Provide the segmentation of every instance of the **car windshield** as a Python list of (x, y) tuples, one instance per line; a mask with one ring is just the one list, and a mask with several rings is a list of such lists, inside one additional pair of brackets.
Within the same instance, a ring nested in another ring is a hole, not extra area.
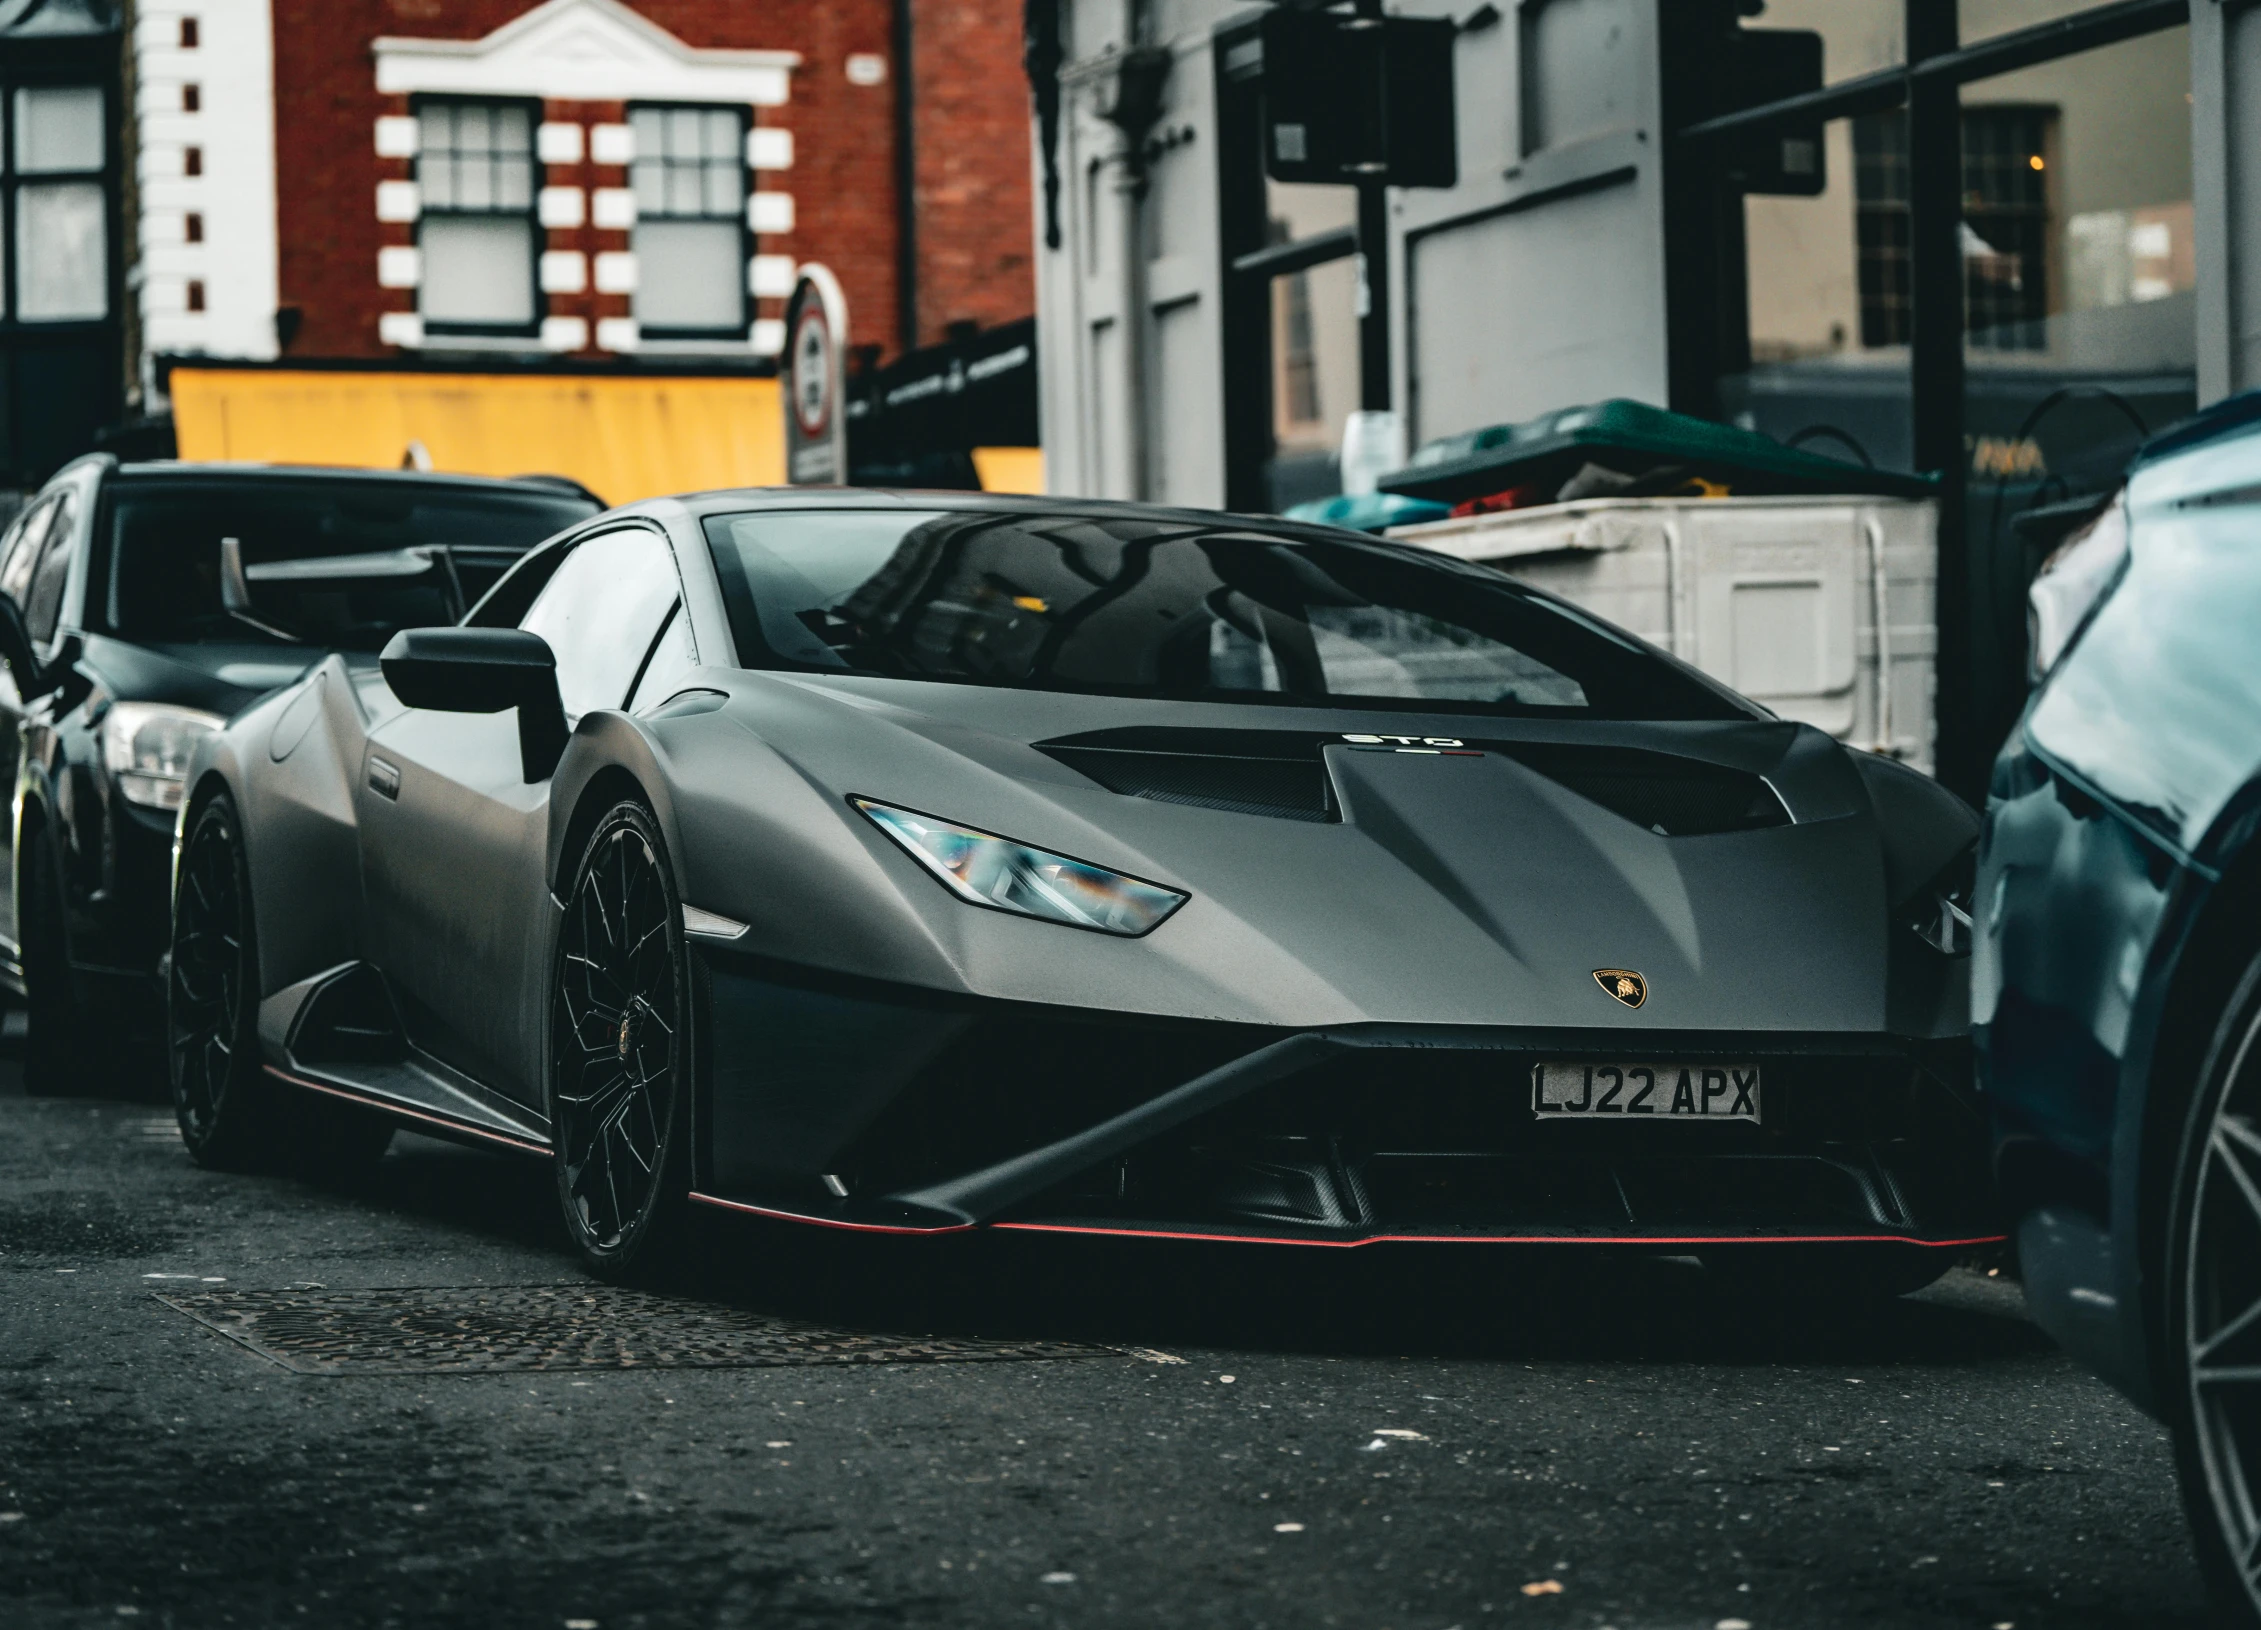
[[(569, 493), (529, 486), (523, 491), (370, 479), (264, 477), (242, 481), (120, 482), (87, 594), (90, 616), (116, 635), (152, 644), (269, 638), (354, 650), (379, 649), (399, 628), (452, 622), (533, 544), (597, 512), (594, 503)], [(232, 613), (223, 594), (224, 539), (234, 539), (249, 604)]]
[(705, 525), (742, 659), (752, 665), (1042, 689), (1159, 697), (1634, 719), (1748, 718), (1731, 698), (1634, 639), (1496, 573), (1394, 545), (1270, 532), (1239, 520), (975, 511), (821, 510), (711, 516)]

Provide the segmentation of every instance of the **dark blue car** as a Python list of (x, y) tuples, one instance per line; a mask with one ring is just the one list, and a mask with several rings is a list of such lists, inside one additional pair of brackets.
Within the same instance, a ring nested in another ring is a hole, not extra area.
[(2202, 1562), (2228, 1623), (2261, 1626), (2261, 841), (2261, 392), (2230, 400), (2149, 444), (2112, 501), (2053, 555), (2032, 591), (2035, 696), (1995, 766), (1974, 896), (1973, 1008), (1981, 1074), (1997, 1127), (1996, 1167), (2013, 1214), (2033, 1313), (2070, 1349), (2170, 1427)]

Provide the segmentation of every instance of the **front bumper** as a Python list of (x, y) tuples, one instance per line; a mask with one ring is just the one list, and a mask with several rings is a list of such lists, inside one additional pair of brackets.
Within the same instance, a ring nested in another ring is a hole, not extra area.
[[(1367, 1025), (1295, 1032), (978, 1003), (717, 966), (709, 974), (714, 1062), (707, 1073), (699, 1197), (719, 1205), (838, 1227), (923, 1233), (977, 1226), (1340, 1245), (1399, 1240), (1625, 1244), (1660, 1248), (1757, 1241), (1971, 1245), (2001, 1238), (1964, 1044), (1888, 1037), (1685, 1034)], [(1623, 1059), (1631, 1048), (1644, 1058), (1761, 1065), (1764, 1122), (1654, 1123), (1542, 1120), (1531, 1111), (1531, 1069), (1541, 1059)]]

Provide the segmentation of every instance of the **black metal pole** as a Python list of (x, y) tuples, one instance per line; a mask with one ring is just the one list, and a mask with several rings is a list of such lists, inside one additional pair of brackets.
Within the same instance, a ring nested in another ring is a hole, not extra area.
[(1255, 513), (1272, 507), (1266, 469), (1273, 456), (1271, 278), (1257, 271), (1238, 271), (1235, 262), (1266, 247), (1269, 217), (1263, 147), (1259, 69), (1233, 65), (1256, 34), (1253, 23), (1240, 19), (1218, 27), (1214, 49), (1216, 183), (1222, 307), (1220, 376), (1225, 468), (1225, 508)]
[(903, 353), (915, 349), (919, 342), (919, 252), (915, 110), (913, 67), (914, 36), (911, 0), (894, 0), (891, 22), (893, 66), (893, 121), (895, 138), (898, 344)]
[(1358, 184), (1359, 287), (1361, 408), (1368, 410), (1388, 410), (1391, 406), (1391, 370), (1387, 193), (1386, 184), (1378, 179), (1362, 179)]
[[(1987, 776), (1988, 732), (1975, 626), (1976, 563), (1966, 525), (1965, 472), (1964, 271), (1960, 238), (1962, 181), (1959, 87), (1940, 76), (1912, 79), (1907, 109), (1909, 166), (1912, 439), (1915, 467), (1938, 476), (1936, 624), (1936, 760), (1938, 778), (1970, 800), (1983, 798)], [(1956, 0), (1905, 0), (1905, 28), (1909, 67), (1956, 50), (1958, 42)]]
[(1360, 327), (1360, 406), (1367, 411), (1386, 411), (1392, 406), (1391, 372), (1387, 169), (1380, 157), (1387, 151), (1386, 66), (1382, 45), (1383, 0), (1356, 0), (1355, 16), (1368, 27), (1373, 44), (1370, 55), (1375, 80), (1370, 105), (1377, 124), (1367, 134), (1367, 150), (1377, 157), (1369, 172), (1356, 180), (1359, 257), (1358, 312)]

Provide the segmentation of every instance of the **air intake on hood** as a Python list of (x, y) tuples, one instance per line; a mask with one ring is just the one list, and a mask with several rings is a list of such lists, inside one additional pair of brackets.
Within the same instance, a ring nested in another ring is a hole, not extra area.
[(1769, 784), (1757, 774), (1675, 755), (1616, 746), (1498, 742), (1484, 744), (1634, 823), (1667, 836), (1707, 835), (1791, 824), (1789, 814)]
[(1282, 732), (1201, 730), (1154, 727), (1103, 731), (1037, 744), (1038, 749), (1117, 794), (1241, 813), (1318, 822), (1334, 820), (1325, 768), (1314, 738)]

